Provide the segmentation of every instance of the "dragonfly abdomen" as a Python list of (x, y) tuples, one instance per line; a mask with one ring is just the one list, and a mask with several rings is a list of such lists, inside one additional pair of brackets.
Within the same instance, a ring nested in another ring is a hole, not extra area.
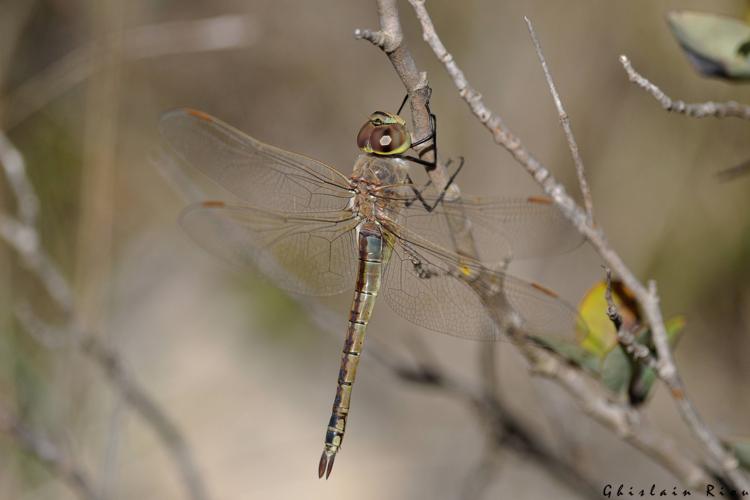
[(336, 453), (339, 452), (345, 431), (347, 417), (349, 413), (352, 389), (363, 346), (366, 329), (372, 313), (380, 286), (384, 262), (383, 241), (379, 228), (374, 224), (365, 222), (359, 229), (358, 239), (359, 255), (359, 266), (356, 286), (352, 303), (346, 336), (343, 348), (336, 393), (325, 439), (325, 446), (319, 465), (319, 477), (330, 475)]

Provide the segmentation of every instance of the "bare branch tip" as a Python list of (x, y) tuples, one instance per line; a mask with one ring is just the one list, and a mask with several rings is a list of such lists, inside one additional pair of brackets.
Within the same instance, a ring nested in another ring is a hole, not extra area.
[(377, 30), (375, 31), (367, 29), (356, 28), (353, 33), (354, 38), (360, 40), (365, 40), (382, 49), (385, 49), (386, 35), (384, 32)]

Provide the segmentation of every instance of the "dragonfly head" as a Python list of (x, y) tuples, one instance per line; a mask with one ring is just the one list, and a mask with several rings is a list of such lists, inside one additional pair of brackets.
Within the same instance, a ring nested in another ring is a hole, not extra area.
[(370, 153), (378, 155), (395, 155), (405, 153), (411, 146), (411, 139), (404, 120), (399, 115), (381, 111), (377, 111), (370, 115), (367, 122), (363, 125), (358, 134), (357, 139), (357, 144), (360, 149), (366, 153)]

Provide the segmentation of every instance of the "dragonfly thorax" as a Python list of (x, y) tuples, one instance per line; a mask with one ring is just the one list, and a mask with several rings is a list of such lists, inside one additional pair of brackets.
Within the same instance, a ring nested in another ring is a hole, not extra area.
[(380, 189), (384, 186), (389, 186), (407, 183), (408, 163), (400, 158), (388, 158), (371, 154), (363, 154), (358, 157), (353, 169), (351, 180), (355, 183), (362, 185), (369, 185), (368, 189), (372, 190), (376, 189)]

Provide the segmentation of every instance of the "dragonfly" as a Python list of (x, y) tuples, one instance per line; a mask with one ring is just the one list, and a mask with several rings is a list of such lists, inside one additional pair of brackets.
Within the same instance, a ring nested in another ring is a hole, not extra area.
[[(573, 249), (582, 242), (548, 198), (535, 196), (503, 199), (466, 198), (450, 200), (442, 193), (416, 189), (408, 172), (412, 163), (404, 154), (415, 144), (402, 117), (395, 113), (377, 112), (371, 114), (356, 136), (360, 151), (350, 176), (312, 158), (266, 144), (199, 110), (180, 109), (167, 112), (161, 119), (160, 132), (178, 158), (222, 187), (232, 199), (196, 203), (185, 208), (180, 217), (181, 225), (196, 242), (218, 256), (259, 270), (282, 289), (298, 294), (326, 296), (353, 290), (333, 405), (318, 466), (318, 477), (329, 477), (345, 433), (353, 387), (367, 329), (377, 298), (382, 297), (398, 315), (423, 328), (460, 337), (478, 340), (502, 340), (503, 330), (476, 289), (487, 281), (500, 290), (508, 308), (501, 313), (515, 315), (528, 331), (540, 336), (569, 337), (578, 321), (576, 310), (548, 289), (507, 274), (501, 264), (511, 258), (544, 256)], [(449, 220), (462, 220), (470, 226), (482, 261), (457, 252)]]

